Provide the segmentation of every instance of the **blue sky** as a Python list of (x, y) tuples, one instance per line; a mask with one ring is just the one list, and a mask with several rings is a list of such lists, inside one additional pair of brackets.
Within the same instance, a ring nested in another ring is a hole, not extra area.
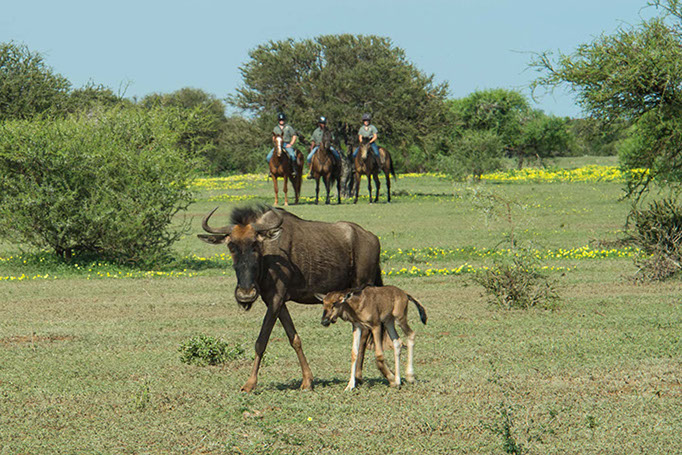
[[(79, 87), (90, 81), (103, 84), (117, 91), (125, 89), (125, 95), (141, 97), (152, 92), (170, 92), (185, 87), (200, 88), (223, 99), (242, 83), (238, 67), (247, 60), (249, 50), (266, 41), (289, 38), (302, 39), (325, 34), (373, 34), (391, 37), (395, 45), (404, 49), (409, 60), (424, 72), (450, 84), (450, 97), (460, 98), (476, 90), (501, 87), (520, 90), (528, 95), (528, 84), (537, 76), (528, 66), (532, 53), (547, 50), (569, 53), (603, 33), (611, 34), (620, 26), (635, 25), (656, 11), (646, 7), (646, 0), (574, 0), (570, 1), (534, 0), (484, 0), (358, 1), (354, 2), (294, 0), (283, 2), (253, 0), (231, 1), (205, 0), (183, 1), (120, 0), (111, 2), (73, 0), (49, 1), (22, 0), (4, 3), (0, 15), (0, 41), (15, 41), (43, 54), (48, 65)], [(551, 114), (566, 116), (581, 116), (572, 95), (561, 90), (542, 97), (535, 106)]]

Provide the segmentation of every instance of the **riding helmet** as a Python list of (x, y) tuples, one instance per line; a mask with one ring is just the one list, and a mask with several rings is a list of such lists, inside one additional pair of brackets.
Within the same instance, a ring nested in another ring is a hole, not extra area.
[(371, 115), (368, 113), (366, 113), (362, 115), (362, 121), (370, 121), (371, 119)]
[(322, 116), (320, 116), (318, 120), (318, 123), (325, 124), (327, 123), (327, 121), (326, 117)]
[(280, 112), (277, 117), (278, 121), (282, 120), (286, 120), (286, 118), (285, 114)]

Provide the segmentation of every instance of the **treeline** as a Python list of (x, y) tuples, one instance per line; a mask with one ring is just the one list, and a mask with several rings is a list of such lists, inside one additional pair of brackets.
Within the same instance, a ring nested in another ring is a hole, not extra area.
[[(448, 99), (448, 86), (419, 71), (389, 39), (375, 36), (331, 35), (300, 41), (289, 40), (266, 43), (251, 51), (247, 62), (240, 68), (244, 84), (224, 100), (193, 87), (131, 99), (93, 82), (77, 89), (64, 77), (54, 72), (39, 54), (18, 43), (0, 43), (0, 236), (10, 241), (53, 251), (62, 258), (87, 255), (125, 262), (157, 261), (169, 253), (171, 245), (186, 231), (187, 225), (173, 224), (173, 217), (192, 203), (191, 180), (198, 174), (223, 174), (263, 171), (277, 112), (284, 112), (300, 133), (302, 148), (320, 115), (326, 115), (342, 150), (354, 148), (361, 114), (369, 112), (380, 132), (380, 143), (390, 149), (399, 171), (441, 170), (457, 176), (477, 175), (499, 167), (505, 154), (520, 163), (565, 154), (611, 154), (620, 129), (605, 130), (593, 121), (551, 117), (531, 108), (528, 100), (518, 92), (500, 89), (477, 92), (461, 99)], [(243, 115), (225, 115), (228, 108), (239, 110)]]
[[(514, 158), (519, 166), (553, 156), (580, 155), (612, 155), (624, 129), (622, 124), (608, 125), (596, 120), (554, 117), (532, 108), (529, 100), (518, 91), (499, 89), (479, 91), (458, 99), (449, 98), (447, 83), (437, 84), (408, 61), (402, 49), (394, 46), (389, 39), (373, 36), (334, 35), (301, 41), (287, 40), (263, 44), (249, 53), (249, 59), (241, 68), (244, 84), (224, 100), (197, 88), (183, 88), (171, 93), (154, 93), (139, 99), (127, 99), (107, 87), (93, 83), (77, 88), (47, 65), (41, 55), (15, 43), (0, 43), (0, 121), (42, 118), (63, 119), (113, 108), (147, 111), (167, 109), (182, 113), (189, 119), (177, 145), (194, 156), (201, 173), (214, 174), (265, 171), (264, 157), (271, 145), (270, 134), (277, 112), (284, 112), (303, 139), (299, 147), (304, 148), (319, 116), (326, 115), (342, 150), (354, 148), (361, 115), (369, 111), (380, 132), (379, 142), (390, 149), (400, 171), (440, 170), (455, 175), (474, 175), (499, 168), (504, 157)], [(236, 109), (243, 114), (227, 116), (225, 112)]]

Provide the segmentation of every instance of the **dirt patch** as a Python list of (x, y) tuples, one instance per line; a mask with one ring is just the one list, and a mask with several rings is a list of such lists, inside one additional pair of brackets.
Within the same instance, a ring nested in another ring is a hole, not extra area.
[(75, 336), (67, 335), (40, 335), (35, 334), (31, 335), (27, 335), (17, 336), (8, 337), (0, 339), (0, 344), (5, 345), (27, 344), (36, 343), (50, 343), (66, 341), (73, 341), (77, 339)]

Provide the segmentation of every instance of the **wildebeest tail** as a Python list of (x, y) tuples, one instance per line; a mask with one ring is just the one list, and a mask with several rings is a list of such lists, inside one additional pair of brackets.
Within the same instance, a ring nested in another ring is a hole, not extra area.
[(378, 267), (376, 273), (374, 282), (374, 286), (384, 286), (382, 276), (382, 272), (380, 267)]
[(427, 316), (424, 307), (415, 299), (410, 295), (408, 294), (407, 296), (409, 300), (413, 302), (416, 306), (418, 310), (420, 318), (423, 324), (427, 324)]

